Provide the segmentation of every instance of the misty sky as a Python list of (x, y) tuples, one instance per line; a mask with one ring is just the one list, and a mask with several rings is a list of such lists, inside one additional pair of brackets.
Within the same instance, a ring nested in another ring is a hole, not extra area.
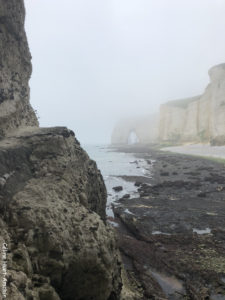
[(30, 82), (31, 88), (31, 102), (34, 108), (38, 110), (41, 126), (66, 126), (72, 129), (82, 144), (89, 143), (109, 143), (111, 132), (116, 121), (124, 116), (156, 113), (160, 104), (167, 101), (196, 95), (202, 93), (208, 82), (207, 70), (213, 65), (225, 62), (225, 0), (63, 0), (25, 0), (27, 13), (26, 22), (26, 29), (33, 60), (33, 74)]

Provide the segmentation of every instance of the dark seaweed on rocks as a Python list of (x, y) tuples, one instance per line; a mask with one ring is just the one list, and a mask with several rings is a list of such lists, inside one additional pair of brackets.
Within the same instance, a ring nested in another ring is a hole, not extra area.
[[(152, 178), (136, 177), (122, 177), (135, 183), (138, 187), (140, 197), (133, 199), (121, 199), (114, 208), (115, 220), (120, 226), (116, 228), (118, 232), (120, 249), (123, 254), (123, 261), (130, 277), (135, 279), (142, 295), (139, 299), (194, 299), (198, 300), (205, 299), (225, 299), (225, 237), (225, 173), (224, 164), (195, 157), (174, 154), (143, 147), (124, 148), (120, 150), (136, 153), (136, 157), (155, 160), (151, 168)], [(171, 175), (165, 176), (161, 173), (162, 169)]]

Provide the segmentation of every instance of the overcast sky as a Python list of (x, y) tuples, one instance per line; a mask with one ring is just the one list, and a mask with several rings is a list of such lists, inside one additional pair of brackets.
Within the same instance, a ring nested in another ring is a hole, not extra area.
[(125, 116), (152, 113), (157, 111), (160, 104), (167, 101), (201, 94), (208, 83), (208, 69), (213, 65), (225, 62), (225, 0), (62, 0), (25, 0), (27, 13), (26, 22), (26, 29), (33, 60), (33, 74), (30, 82), (31, 88), (31, 103), (38, 111), (41, 126), (66, 126), (74, 130), (76, 135), (82, 144), (89, 143), (109, 143), (111, 132), (117, 120)]

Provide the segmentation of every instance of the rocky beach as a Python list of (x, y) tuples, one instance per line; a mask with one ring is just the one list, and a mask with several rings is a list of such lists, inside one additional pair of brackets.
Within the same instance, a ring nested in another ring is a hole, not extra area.
[[(31, 55), (25, 30), (25, 0), (0, 0), (0, 300), (225, 300), (225, 148), (217, 148), (222, 154), (218, 160), (169, 152), (170, 149), (159, 150), (162, 145), (175, 146), (185, 143), (205, 143), (225, 147), (225, 63), (209, 69), (210, 82), (203, 95), (178, 101), (170, 101), (161, 106), (160, 113), (121, 120), (114, 128), (111, 139), (111, 146), (90, 145), (98, 141), (105, 143), (114, 122), (122, 116), (123, 107), (126, 116), (131, 109), (137, 114), (140, 107), (149, 112), (155, 109), (147, 104), (163, 89), (169, 98), (168, 88), (162, 88), (163, 77), (158, 65), (156, 73), (149, 57), (154, 57), (148, 51), (142, 66), (138, 60), (144, 55), (137, 48), (146, 49), (148, 35), (152, 44), (152, 35), (144, 29), (160, 27), (147, 25), (141, 11), (147, 12), (146, 8), (140, 10), (144, 25), (135, 38), (136, 29), (131, 31), (132, 42), (123, 53), (123, 45), (129, 35), (129, 20), (133, 20), (142, 4), (137, 1), (129, 18), (127, 14), (132, 6), (130, 1), (122, 10), (122, 0), (117, 9), (105, 2), (92, 4), (81, 1), (70, 1), (60, 4), (58, 14), (54, 14), (57, 2), (48, 9), (46, 0), (42, 11), (40, 1), (27, 1), (26, 6), (33, 4), (34, 11), (41, 14), (36, 16), (38, 30), (47, 15), (48, 21), (43, 33), (31, 31), (37, 45), (41, 45), (34, 55), (41, 54), (40, 66), (50, 70), (56, 77), (46, 74), (33, 77), (38, 88), (34, 94), (38, 99), (38, 104), (43, 103), (48, 122), (39, 121), (38, 113), (30, 103), (30, 89), (29, 82), (32, 72)], [(55, 43), (53, 37), (65, 37), (69, 40)], [(160, 74), (160, 85), (154, 84), (155, 74)], [(108, 27), (117, 11), (119, 12), (114, 25)], [(47, 84), (48, 94), (43, 83), (36, 78), (44, 78)], [(113, 48), (114, 39), (118, 34), (118, 44)], [(81, 145), (83, 141), (90, 143), (85, 149)], [(140, 36), (144, 37), (143, 48), (139, 42)], [(119, 19), (125, 20), (125, 26), (119, 25)], [(52, 40), (52, 47), (48, 47), (47, 39)], [(57, 102), (61, 104), (57, 118)], [(45, 60), (43, 55), (49, 52), (50, 56)], [(60, 54), (51, 61), (58, 49)], [(66, 65), (70, 51), (73, 55)], [(155, 94), (149, 91), (158, 86)], [(146, 21), (152, 19), (151, 15), (146, 15)], [(167, 48), (155, 45), (157, 50)], [(96, 23), (102, 15), (103, 22)], [(125, 36), (119, 35), (125, 28)], [(45, 31), (48, 39), (42, 38)], [(61, 52), (60, 44), (66, 47)], [(178, 79), (171, 77), (174, 84)], [(65, 73), (64, 82), (60, 76)], [(144, 71), (140, 77), (139, 69)], [(75, 45), (71, 42), (75, 36)], [(165, 62), (159, 59), (164, 67)], [(166, 83), (170, 85), (166, 75)], [(166, 61), (173, 61), (168, 57)]]
[(135, 198), (124, 197), (115, 202), (114, 209), (115, 219), (119, 245), (125, 267), (133, 289), (136, 293), (136, 299), (207, 299), (218, 300), (225, 299), (225, 193), (225, 163), (192, 156), (161, 151), (153, 147), (124, 146), (116, 150), (128, 153), (134, 153), (137, 158), (146, 159), (148, 176), (123, 176), (123, 179), (133, 183), (138, 189), (140, 196)]

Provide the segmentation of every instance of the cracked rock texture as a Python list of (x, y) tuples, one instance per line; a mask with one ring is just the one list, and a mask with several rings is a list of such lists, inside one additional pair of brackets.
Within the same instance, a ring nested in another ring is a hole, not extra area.
[(17, 128), (25, 126), (38, 126), (38, 122), (35, 114), (29, 102), (29, 88), (28, 83), (31, 73), (32, 68), (31, 65), (31, 58), (24, 29), (24, 22), (25, 12), (23, 0), (0, 0), (0, 137)]
[[(120, 299), (121, 287), (121, 264), (113, 231), (105, 221), (106, 190), (103, 179), (94, 161), (90, 160), (86, 152), (81, 148), (72, 131), (64, 127), (46, 128), (38, 128), (38, 123), (34, 112), (29, 103), (29, 89), (28, 82), (31, 72), (30, 54), (24, 30), (24, 4), (22, 0), (0, 0), (0, 138), (0, 271), (3, 267), (3, 244), (7, 243), (7, 299), (13, 300), (92, 300), (113, 300)], [(0, 299), (2, 299), (3, 276), (0, 272)]]
[(8, 290), (10, 299), (118, 299), (121, 287), (120, 270), (120, 261), (116, 247), (114, 235), (110, 228), (104, 223), (105, 215), (105, 203), (106, 195), (104, 183), (94, 161), (90, 160), (75, 138), (73, 132), (65, 128), (47, 128), (19, 131), (14, 135), (4, 139), (0, 143), (0, 177), (3, 183), (0, 190), (0, 213), (4, 222), (2, 226), (5, 232), (4, 239), (9, 242), (10, 255), (8, 268), (10, 277)]

